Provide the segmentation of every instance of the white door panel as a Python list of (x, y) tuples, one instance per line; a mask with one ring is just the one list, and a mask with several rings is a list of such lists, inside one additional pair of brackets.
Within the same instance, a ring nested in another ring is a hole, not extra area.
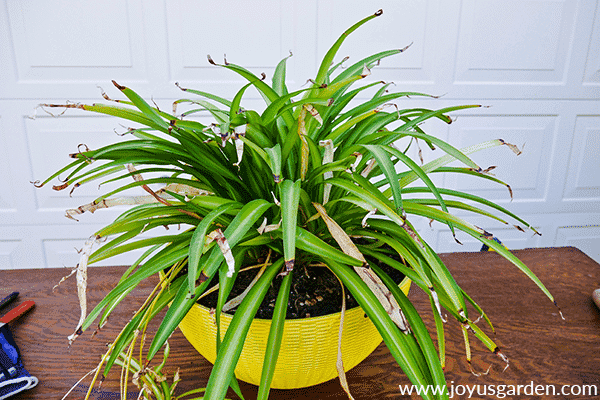
[[(43, 179), (70, 160), (66, 157), (82, 143), (92, 148), (114, 140), (121, 121), (69, 110), (58, 119), (35, 107), (38, 103), (87, 102), (101, 101), (99, 85), (112, 97), (122, 96), (111, 84), (111, 79), (129, 86), (166, 109), (182, 94), (175, 83), (232, 98), (243, 82), (237, 74), (208, 64), (208, 53), (217, 63), (227, 60), (266, 75), (269, 82), (277, 62), (292, 53), (287, 70), (289, 86), (297, 90), (316, 74), (318, 62), (339, 34), (359, 19), (383, 8), (384, 14), (352, 35), (340, 50), (338, 60), (349, 55), (348, 66), (373, 52), (412, 45), (402, 54), (383, 60), (368, 79), (395, 82), (391, 89), (418, 91), (443, 96), (437, 100), (403, 99), (400, 105), (437, 108), (466, 103), (486, 106), (458, 113), (454, 124), (425, 124), (428, 131), (459, 147), (499, 137), (523, 149), (518, 157), (507, 147), (493, 148), (472, 157), (484, 168), (497, 165), (493, 173), (512, 187), (512, 200), (506, 187), (468, 179), (434, 177), (437, 184), (478, 194), (491, 199), (518, 214), (543, 234), (523, 233), (507, 225), (456, 212), (471, 222), (494, 233), (510, 248), (575, 245), (600, 262), (600, 26), (600, 12), (597, 0), (443, 0), (398, 1), (320, 0), (296, 1), (274, 0), (199, 2), (184, 0), (31, 1), (8, 0), (0, 5), (0, 269), (73, 266), (79, 258), (75, 250), (97, 229), (117, 216), (120, 209), (103, 210), (74, 221), (64, 218), (64, 210), (90, 202), (102, 192), (93, 187), (55, 193), (49, 186), (37, 190), (30, 182)], [(426, 239), (439, 251), (477, 251), (481, 243), (465, 235), (456, 236), (464, 245), (456, 244), (447, 226), (423, 220), (414, 222)], [(264, 107), (258, 93), (250, 89), (244, 99), (248, 107)], [(104, 261), (101, 265), (131, 263), (133, 256)], [(425, 162), (437, 155), (424, 149)]]

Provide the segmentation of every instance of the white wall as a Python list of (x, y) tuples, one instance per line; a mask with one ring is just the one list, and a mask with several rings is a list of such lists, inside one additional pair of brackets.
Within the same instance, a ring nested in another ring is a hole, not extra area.
[[(512, 203), (505, 188), (449, 179), (442, 185), (468, 189), (497, 201), (524, 217), (543, 233), (541, 237), (506, 229), (474, 217), (469, 220), (492, 231), (511, 248), (574, 245), (600, 261), (600, 10), (595, 0), (525, 0), (299, 1), (208, 1), (114, 0), (92, 1), (68, 0), (8, 0), (0, 5), (0, 269), (73, 266), (78, 258), (75, 251), (93, 231), (116, 216), (116, 211), (99, 212), (76, 223), (63, 217), (64, 210), (90, 201), (99, 193), (93, 188), (77, 190), (72, 196), (46, 188), (39, 190), (30, 185), (69, 161), (67, 155), (83, 142), (92, 148), (116, 139), (112, 129), (122, 130), (117, 120), (70, 112), (57, 119), (34, 107), (40, 102), (101, 101), (99, 84), (112, 96), (119, 97), (109, 80), (114, 79), (165, 106), (180, 95), (173, 82), (231, 97), (241, 82), (234, 74), (207, 64), (207, 53), (219, 60), (225, 52), (229, 60), (270, 76), (276, 63), (292, 51), (288, 72), (290, 86), (297, 88), (314, 76), (319, 58), (345, 27), (383, 7), (384, 15), (351, 36), (339, 53), (354, 60), (374, 51), (413, 45), (407, 52), (386, 61), (372, 73), (373, 79), (396, 82), (396, 89), (446, 95), (435, 101), (404, 100), (405, 104), (438, 107), (461, 103), (478, 103), (491, 107), (464, 112), (451, 126), (432, 125), (430, 131), (459, 146), (498, 137), (526, 148), (517, 158), (506, 147), (474, 156), (483, 165), (498, 165), (496, 175), (510, 183), (515, 191)], [(420, 224), (423, 234), (440, 251), (478, 250), (479, 245), (461, 236), (464, 246), (457, 246), (443, 225)]]

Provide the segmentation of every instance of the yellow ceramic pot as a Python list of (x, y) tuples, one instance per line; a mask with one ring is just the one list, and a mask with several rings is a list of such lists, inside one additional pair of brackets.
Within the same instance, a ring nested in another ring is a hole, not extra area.
[[(284, 330), (280, 352), (271, 387), (279, 389), (292, 389), (315, 385), (329, 380), (338, 376), (336, 367), (340, 313), (336, 313), (324, 316), (290, 320), (285, 321)], [(346, 310), (342, 341), (342, 351), (344, 366), (346, 371), (356, 366), (375, 350), (382, 340), (376, 328), (360, 307)], [(267, 340), (272, 320), (262, 319), (253, 320), (234, 374), (238, 379), (259, 386)], [(216, 320), (206, 307), (195, 304), (179, 326), (184, 335), (200, 354), (213, 364), (216, 358)], [(221, 338), (223, 338), (232, 318), (231, 314), (221, 314)], [(400, 285), (404, 293), (408, 293), (411, 281), (406, 277)]]

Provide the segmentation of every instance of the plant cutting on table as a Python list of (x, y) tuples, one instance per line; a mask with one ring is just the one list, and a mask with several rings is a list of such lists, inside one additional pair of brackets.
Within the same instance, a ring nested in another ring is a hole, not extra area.
[[(70, 163), (38, 186), (65, 175), (57, 190), (75, 188), (93, 181), (118, 184), (118, 188), (79, 208), (66, 211), (69, 217), (114, 206), (129, 206), (114, 222), (96, 232), (84, 247), (77, 271), (82, 316), (72, 341), (97, 322), (101, 328), (114, 308), (144, 279), (160, 274), (160, 283), (113, 342), (95, 372), (95, 378), (106, 375), (115, 363), (139, 377), (150, 372), (148, 365), (174, 331), (206, 296), (217, 297), (209, 313), (216, 331), (212, 341), (202, 338), (215, 352), (214, 366), (203, 395), (205, 399), (223, 399), (231, 386), (240, 396), (236, 367), (257, 311), (264, 306), (272, 309), (260, 361), (258, 398), (267, 398), (277, 369), (285, 367), (278, 356), (286, 341), (303, 342), (307, 337), (285, 337), (286, 317), (295, 310), (289, 297), (299, 289), (294, 280), (314, 274), (332, 276), (340, 290), (336, 338), (345, 336), (346, 292), (361, 307), (401, 368), (415, 385), (444, 385), (444, 324), (448, 315), (460, 322), (470, 362), (469, 337), (473, 335), (508, 364), (506, 357), (470, 315), (469, 308), (493, 328), (484, 311), (459, 286), (443, 263), (414, 227), (413, 218), (423, 217), (447, 225), (451, 232), (462, 231), (490, 247), (521, 270), (553, 301), (547, 289), (521, 261), (485, 231), (452, 214), (453, 209), (466, 210), (539, 233), (504, 207), (470, 193), (435, 186), (430, 175), (442, 173), (474, 176), (510, 187), (476, 164), (468, 155), (499, 146), (519, 154), (518, 148), (499, 139), (460, 149), (423, 131), (424, 121), (451, 123), (450, 113), (479, 105), (462, 105), (438, 109), (389, 107), (390, 103), (403, 97), (434, 96), (411, 92), (389, 92), (390, 83), (365, 80), (382, 59), (402, 53), (406, 48), (380, 52), (345, 67), (335, 57), (345, 38), (363, 24), (383, 14), (381, 10), (348, 28), (326, 53), (314, 78), (305, 87), (292, 91), (285, 84), (287, 57), (279, 63), (270, 82), (233, 63), (216, 64), (209, 55), (209, 62), (241, 76), (247, 81), (231, 100), (198, 90), (179, 87), (188, 97), (174, 102), (172, 114), (150, 104), (129, 88), (112, 81), (127, 99), (113, 100), (119, 104), (46, 104), (41, 107), (63, 107), (110, 115), (130, 121), (129, 138), (94, 150), (81, 145)], [(145, 251), (88, 315), (85, 297), (86, 265), (136, 249)], [(435, 344), (415, 307), (392, 276), (397, 270), (429, 296), (437, 337)], [(420, 141), (441, 154), (427, 164), (413, 160), (408, 150)], [(169, 307), (152, 339), (144, 364), (141, 360), (148, 322)], [(244, 94), (253, 86), (267, 103), (261, 112), (244, 108)], [(344, 347), (336, 340), (334, 366), (344, 390), (350, 395), (344, 373)], [(234, 296), (236, 282), (247, 272), (254, 277)], [(122, 191), (134, 188), (145, 189), (146, 196), (124, 197)], [(209, 113), (215, 122), (207, 126), (192, 118)], [(314, 294), (301, 304), (323, 302), (322, 296)], [(447, 398), (447, 394), (425, 394), (426, 398)], [(271, 288), (278, 288), (273, 298), (264, 300)], [(93, 252), (93, 245), (102, 239), (107, 242)], [(139, 346), (139, 359), (130, 361)], [(161, 189), (151, 189), (152, 184), (163, 184)], [(227, 303), (231, 315), (222, 312)], [(152, 237), (138, 235), (153, 231)]]

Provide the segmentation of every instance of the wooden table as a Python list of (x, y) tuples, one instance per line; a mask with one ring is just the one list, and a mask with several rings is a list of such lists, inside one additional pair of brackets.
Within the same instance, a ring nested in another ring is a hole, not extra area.
[[(600, 385), (600, 313), (591, 300), (591, 292), (600, 286), (600, 266), (575, 247), (520, 250), (513, 252), (536, 273), (554, 295), (564, 314), (565, 321), (558, 315), (557, 308), (514, 266), (495, 253), (462, 253), (442, 254), (441, 257), (465, 291), (478, 301), (492, 319), (496, 329), (495, 341), (510, 359), (510, 367), (503, 372), (505, 363), (473, 340), (473, 366), (476, 372), (485, 372), (491, 364), (490, 373), (478, 377), (471, 373), (465, 358), (463, 339), (457, 322), (447, 322), (447, 354), (446, 375), (449, 385), (528, 385), (533, 381), (535, 385)], [(79, 318), (79, 309), (73, 277), (53, 291), (52, 287), (70, 270), (64, 269), (0, 271), (0, 296), (16, 290), (21, 292), (21, 300), (30, 299), (37, 301), (36, 309), (11, 326), (22, 352), (25, 367), (40, 380), (39, 387), (19, 395), (14, 399), (60, 399), (75, 382), (95, 366), (118, 326), (129, 318), (135, 306), (140, 304), (155, 281), (145, 283), (131, 294), (130, 307), (122, 307), (116, 311), (106, 328), (92, 339), (87, 332), (69, 348), (66, 337), (71, 334)], [(383, 344), (370, 356), (347, 374), (351, 391), (356, 399), (400, 399), (399, 385), (408, 385), (408, 381)], [(181, 389), (205, 386), (211, 365), (197, 354), (178, 330), (170, 340), (172, 351), (166, 370), (171, 372), (181, 366)], [(336, 379), (320, 385), (295, 391), (272, 390), (272, 399), (347, 399)], [(89, 270), (88, 302), (92, 308), (122, 273), (123, 267), (97, 268)], [(99, 391), (94, 392), (92, 399), (118, 399), (119, 371), (115, 369)], [(414, 289), (410, 295), (428, 325), (433, 326), (426, 295)], [(256, 386), (240, 383), (246, 399), (256, 398)], [(81, 399), (89, 382), (89, 378), (67, 398)], [(588, 396), (573, 396), (572, 398), (592, 398)]]

